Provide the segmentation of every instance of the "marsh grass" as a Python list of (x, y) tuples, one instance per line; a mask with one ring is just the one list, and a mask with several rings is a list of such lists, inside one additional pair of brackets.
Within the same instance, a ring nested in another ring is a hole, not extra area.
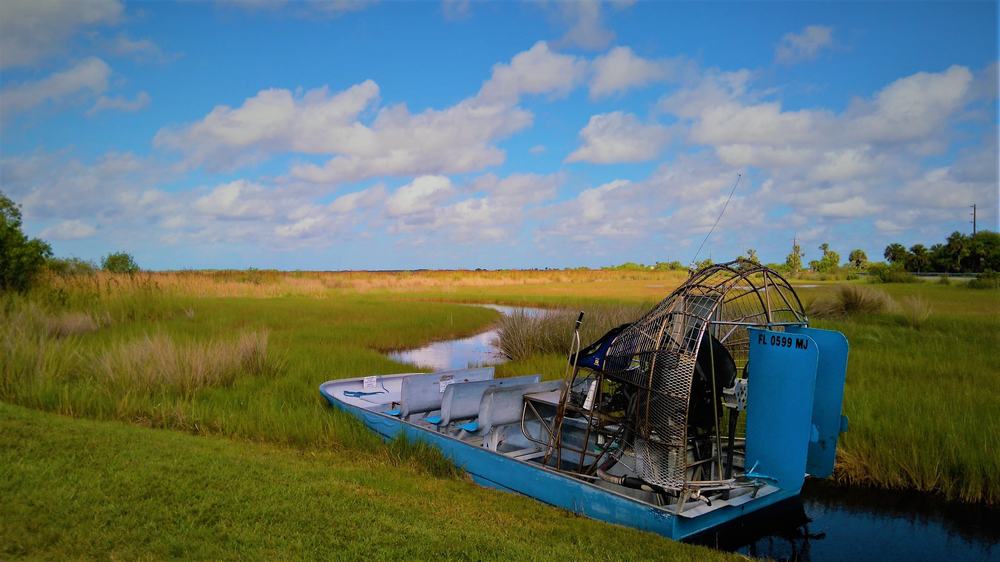
[(839, 285), (831, 293), (819, 297), (809, 303), (807, 312), (811, 317), (826, 318), (840, 318), (865, 314), (870, 315), (895, 310), (896, 304), (888, 294), (878, 289), (853, 284), (851, 285)]
[[(512, 314), (506, 315), (500, 319), (497, 330), (498, 334), (496, 345), (504, 355), (515, 360), (523, 360), (535, 355), (560, 354), (565, 357), (569, 353), (574, 326), (579, 313), (575, 311), (558, 310), (539, 315), (530, 315), (521, 310), (515, 310)], [(581, 346), (585, 346), (595, 341), (613, 328), (634, 321), (650, 310), (648, 305), (591, 305), (586, 308), (584, 321), (581, 327)]]
[(146, 335), (136, 339), (121, 341), (97, 354), (94, 373), (98, 379), (123, 393), (132, 392), (151, 394), (170, 390), (189, 398), (199, 389), (216, 386), (223, 387), (231, 386), (239, 376), (273, 376), (281, 372), (281, 362), (268, 356), (268, 332), (264, 330), (243, 331), (233, 340), (220, 340), (179, 344), (165, 334)]
[(932, 314), (933, 310), (930, 304), (925, 299), (918, 296), (907, 296), (900, 300), (898, 309), (905, 324), (911, 328), (916, 329), (920, 329), (925, 325)]
[[(413, 369), (388, 359), (381, 351), (472, 335), (500, 317), (494, 310), (449, 304), (444, 301), (488, 302), (585, 310), (583, 345), (594, 341), (612, 327), (631, 320), (649, 309), (651, 297), (663, 298), (675, 285), (672, 277), (614, 277), (592, 272), (568, 274), (569, 282), (546, 272), (504, 276), (471, 274), (477, 284), (449, 284), (450, 272), (427, 274), (357, 274), (357, 280), (401, 283), (400, 288), (329, 288), (313, 294), (296, 294), (295, 274), (261, 274), (259, 283), (225, 275), (191, 275), (205, 284), (184, 286), (164, 278), (176, 274), (151, 274), (134, 278), (64, 281), (27, 296), (0, 299), (0, 400), (70, 416), (120, 420), (148, 426), (319, 450), (445, 474), (435, 453), (407, 443), (386, 447), (353, 417), (326, 406), (315, 389), (326, 380)], [(1000, 458), (994, 449), (1000, 435), (1000, 395), (989, 390), (1000, 385), (1000, 373), (991, 350), (1000, 348), (1000, 302), (995, 293), (927, 283), (878, 286), (891, 300), (924, 299), (935, 312), (915, 330), (886, 304), (882, 312), (845, 314), (817, 321), (817, 326), (844, 331), (852, 345), (844, 410), (851, 418), (851, 430), (843, 437), (836, 477), (848, 483), (939, 492), (949, 498), (1000, 504)], [(153, 334), (168, 336), (177, 350), (203, 349), (218, 341), (233, 346), (237, 334), (267, 331), (267, 355), (282, 366), (268, 375), (244, 366), (225, 384), (201, 385), (187, 393), (170, 386), (152, 394), (103, 382), (96, 369), (100, 355)], [(562, 377), (575, 313), (566, 313), (543, 327), (521, 322), (520, 344), (509, 353), (520, 358), (497, 368), (500, 375), (542, 373), (548, 378)], [(88, 314), (98, 329), (49, 330), (49, 321), (70, 313)], [(799, 291), (805, 299), (841, 299), (840, 286), (824, 285)], [(227, 283), (266, 288), (278, 298), (250, 291), (249, 296), (213, 296), (212, 290), (230, 295)], [(853, 296), (837, 310), (865, 310)], [(316, 274), (314, 278), (349, 280), (353, 275)]]

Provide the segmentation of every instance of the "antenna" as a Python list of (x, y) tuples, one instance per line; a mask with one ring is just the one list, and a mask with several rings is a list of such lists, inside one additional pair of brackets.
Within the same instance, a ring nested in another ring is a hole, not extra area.
[(693, 267), (696, 263), (702, 249), (715, 229), (721, 219), (739, 184), (743, 173), (738, 173), (735, 181), (731, 189), (728, 197), (723, 207), (710, 230), (706, 235), (701, 244), (696, 252), (694, 257), (691, 262), (691, 267), (688, 269), (693, 269)]

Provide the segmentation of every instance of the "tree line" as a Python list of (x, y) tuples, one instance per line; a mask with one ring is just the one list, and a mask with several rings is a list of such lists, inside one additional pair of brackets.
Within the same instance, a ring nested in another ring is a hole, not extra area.
[(942, 243), (933, 244), (929, 248), (922, 244), (914, 244), (908, 249), (900, 243), (892, 243), (885, 248), (884, 257), (888, 263), (910, 272), (973, 273), (980, 273), (992, 271), (1000, 271), (1000, 234), (985, 229), (971, 236), (955, 231)]

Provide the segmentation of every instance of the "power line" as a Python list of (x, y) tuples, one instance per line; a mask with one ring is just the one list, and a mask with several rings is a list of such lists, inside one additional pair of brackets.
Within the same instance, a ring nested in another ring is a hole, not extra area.
[(733, 185), (728, 197), (723, 207), (710, 230), (706, 235), (691, 262), (692, 268), (696, 263), (699, 255), (703, 247), (715, 229), (721, 219), (727, 208), (741, 179), (742, 174), (738, 173), (737, 178)]

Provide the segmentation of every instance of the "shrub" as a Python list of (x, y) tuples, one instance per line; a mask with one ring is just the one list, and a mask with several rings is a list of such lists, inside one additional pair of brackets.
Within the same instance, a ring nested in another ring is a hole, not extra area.
[(9, 290), (24, 292), (30, 288), (44, 268), (46, 261), (51, 255), (51, 247), (40, 239), (29, 239), (22, 231), (22, 219), (19, 206), (0, 192), (0, 291)]
[(837, 287), (833, 295), (813, 301), (808, 307), (808, 312), (811, 316), (833, 318), (848, 316), (858, 314), (872, 314), (881, 313), (893, 308), (896, 303), (883, 291), (856, 285), (843, 285)]
[(916, 329), (920, 329), (928, 319), (932, 312), (931, 306), (923, 298), (911, 296), (903, 299), (900, 304), (900, 310), (905, 323), (910, 327)]
[(1000, 273), (989, 271), (977, 275), (975, 279), (970, 280), (967, 284), (968, 287), (974, 289), (993, 289), (1000, 288)]
[(72, 257), (70, 258), (52, 258), (48, 260), (46, 265), (48, 270), (53, 273), (60, 276), (85, 275), (94, 274), (97, 270), (96, 265), (91, 262), (78, 258)]
[(889, 283), (910, 283), (919, 282), (915, 276), (908, 272), (900, 265), (895, 265), (889, 266), (882, 263), (875, 263), (868, 266), (869, 279), (874, 282)]
[(109, 272), (131, 274), (137, 273), (141, 270), (132, 256), (125, 252), (117, 252), (108, 255), (103, 258), (101, 264), (102, 269)]
[(951, 284), (950, 277), (946, 274), (942, 274), (939, 278), (937, 282), (938, 284), (943, 285), (949, 285)]

